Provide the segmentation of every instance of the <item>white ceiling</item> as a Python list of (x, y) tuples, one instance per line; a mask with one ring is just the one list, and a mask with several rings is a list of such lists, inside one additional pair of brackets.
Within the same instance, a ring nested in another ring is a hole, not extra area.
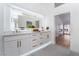
[(43, 15), (48, 16), (53, 14), (54, 6), (54, 4), (52, 3), (12, 3), (12, 4), (17, 6), (31, 11), (36, 12)]

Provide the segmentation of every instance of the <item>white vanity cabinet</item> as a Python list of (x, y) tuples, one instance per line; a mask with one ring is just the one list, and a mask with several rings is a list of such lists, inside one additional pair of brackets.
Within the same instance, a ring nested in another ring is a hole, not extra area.
[(30, 45), (30, 41), (27, 37), (27, 35), (21, 35), (19, 36), (12, 36), (4, 37), (4, 55), (13, 56), (21, 55), (31, 50)]
[(3, 36), (3, 55), (8, 56), (12, 56), (25, 55), (37, 48), (38, 48), (45, 44), (49, 42), (50, 40), (49, 35), (50, 37), (49, 33), (51, 32), (36, 32), (32, 33), (27, 33), (23, 34), (11, 35)]

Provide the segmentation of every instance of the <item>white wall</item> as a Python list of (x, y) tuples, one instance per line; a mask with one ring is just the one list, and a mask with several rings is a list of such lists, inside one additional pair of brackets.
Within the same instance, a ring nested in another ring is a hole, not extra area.
[(3, 14), (4, 9), (4, 7), (3, 9), (4, 4), (0, 4), (0, 55), (2, 55), (2, 40), (1, 42), (2, 36), (1, 37), (3, 30), (3, 23), (4, 19), (3, 21), (4, 17), (3, 19), (4, 12)]
[(4, 19), (3, 21), (4, 17), (3, 19), (4, 15), (3, 17), (4, 13), (3, 11), (4, 11), (3, 5), (4, 7), (4, 4), (0, 4), (0, 36), (2, 34), (3, 30), (3, 23)]
[[(77, 52), (79, 52), (79, 7), (78, 9), (79, 5), (79, 4), (72, 4), (71, 9), (71, 26), (72, 24), (71, 28), (72, 26), (71, 39), (71, 49)], [(73, 6), (73, 7), (72, 8), (72, 6)]]
[(10, 9), (7, 4), (4, 4), (4, 16), (3, 14), (4, 18), (4, 27), (3, 32), (10, 31), (11, 30), (10, 27), (10, 21), (11, 23), (10, 16)]

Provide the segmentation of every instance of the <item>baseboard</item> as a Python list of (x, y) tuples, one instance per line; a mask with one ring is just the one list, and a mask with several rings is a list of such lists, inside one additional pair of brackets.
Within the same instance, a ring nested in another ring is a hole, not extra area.
[(29, 52), (22, 55), (20, 56), (27, 56), (41, 49), (46, 47), (52, 43), (50, 40), (49, 42), (33, 50), (32, 50)]

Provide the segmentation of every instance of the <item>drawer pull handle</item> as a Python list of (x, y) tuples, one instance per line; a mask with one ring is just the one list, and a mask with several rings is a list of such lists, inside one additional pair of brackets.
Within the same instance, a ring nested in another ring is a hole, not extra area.
[(44, 43), (42, 42), (39, 44), (42, 45)]
[(42, 37), (39, 39), (44, 39)]
[(17, 40), (17, 49), (19, 46), (19, 42)]
[(38, 39), (34, 39), (31, 41), (36, 41)]
[(21, 40), (20, 42), (20, 48), (21, 46)]
[(38, 45), (34, 45), (31, 47), (36, 47)]
[(33, 35), (31, 36), (35, 36), (37, 35)]

